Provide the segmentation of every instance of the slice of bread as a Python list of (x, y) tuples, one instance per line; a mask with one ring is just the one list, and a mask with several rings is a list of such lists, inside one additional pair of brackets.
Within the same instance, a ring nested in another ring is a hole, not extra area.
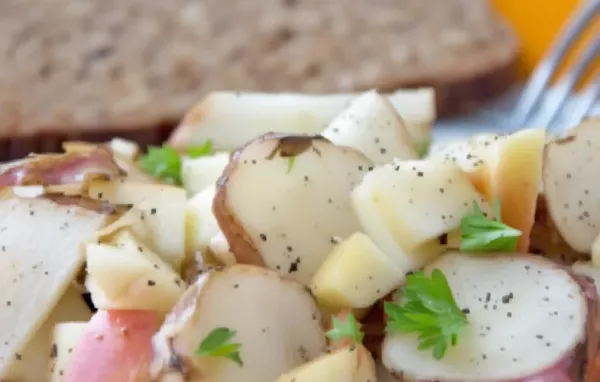
[[(164, 138), (165, 132), (156, 128), (174, 124), (204, 95), (213, 90), (289, 91), (319, 93), (356, 91), (374, 88), (386, 91), (404, 87), (434, 86), (437, 92), (438, 114), (443, 115), (469, 110), (504, 91), (514, 80), (517, 45), (514, 35), (484, 0), (175, 0), (163, 1), (129, 0), (4, 0), (0, 2), (0, 137), (23, 138), (0, 146), (0, 152), (19, 153), (24, 150), (46, 148), (65, 138), (99, 139), (112, 134), (134, 136), (149, 142)], [(46, 140), (33, 142), (29, 138), (41, 136)]]

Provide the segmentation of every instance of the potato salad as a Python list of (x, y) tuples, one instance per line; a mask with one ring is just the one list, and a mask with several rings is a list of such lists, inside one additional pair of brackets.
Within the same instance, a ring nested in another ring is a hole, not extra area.
[(0, 382), (600, 382), (600, 311), (597, 286), (600, 281), (600, 165), (600, 118), (589, 119), (560, 136), (549, 136), (543, 128), (528, 128), (509, 134), (482, 133), (462, 140), (431, 144), (431, 129), (435, 119), (435, 96), (430, 88), (382, 94), (372, 90), (361, 94), (313, 95), (217, 92), (208, 95), (192, 109), (163, 146), (146, 148), (118, 137), (108, 142), (65, 142), (61, 153), (36, 153), (0, 166)]

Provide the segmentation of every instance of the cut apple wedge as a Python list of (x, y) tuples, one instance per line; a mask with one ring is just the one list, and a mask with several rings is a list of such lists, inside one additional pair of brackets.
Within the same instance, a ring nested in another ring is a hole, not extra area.
[(344, 238), (361, 229), (351, 207), (350, 192), (370, 169), (371, 163), (363, 154), (352, 148), (337, 146), (322, 137), (268, 134), (253, 141), (235, 153), (217, 188), (213, 209), (219, 225), (239, 263), (264, 265), (307, 285), (339, 238)]
[[(370, 213), (371, 217), (377, 215), (382, 224), (388, 229), (397, 245), (408, 255), (415, 254), (412, 260), (417, 263), (408, 266), (422, 266), (427, 258), (419, 259), (423, 254), (423, 246), (432, 242), (448, 232), (460, 227), (462, 217), (473, 212), (474, 202), (491, 217), (492, 212), (486, 200), (473, 186), (457, 165), (431, 160), (422, 160), (420, 161), (399, 161), (377, 168), (365, 176), (361, 184), (353, 192), (355, 209), (367, 234), (371, 235), (369, 216), (365, 213), (361, 215), (361, 200), (367, 200), (375, 210)], [(378, 236), (372, 236), (376, 243)], [(384, 251), (387, 245), (381, 244)]]
[(209, 187), (213, 187), (225, 168), (229, 162), (229, 153), (225, 152), (221, 152), (213, 155), (191, 158), (186, 157), (182, 159), (181, 175), (183, 186), (186, 190), (189, 197), (193, 196)]
[(373, 382), (377, 381), (376, 376), (375, 364), (371, 355), (368, 350), (361, 345), (354, 345), (343, 348), (322, 356), (283, 375), (278, 378), (276, 382)]
[(109, 242), (121, 231), (125, 229), (130, 232), (139, 240), (143, 242), (147, 242), (151, 241), (149, 230), (144, 220), (140, 219), (142, 212), (134, 208), (132, 208), (120, 216), (110, 224), (96, 232), (90, 242), (98, 242), (102, 243)]
[[(322, 354), (326, 346), (320, 313), (314, 300), (305, 287), (268, 269), (245, 265), (236, 265), (222, 270), (213, 270), (203, 274), (191, 285), (182, 298), (167, 317), (165, 322), (153, 339), (155, 357), (152, 367), (153, 379), (158, 382), (181, 380), (203, 380), (215, 382), (229, 382), (233, 381), (256, 382), (273, 381), (283, 373), (312, 360)], [(232, 342), (240, 344), (240, 357), (243, 363), (242, 367), (228, 359), (219, 357), (204, 357), (194, 354), (201, 342), (216, 328), (226, 328), (235, 333)]]
[(186, 236), (186, 252), (189, 257), (198, 252), (203, 253), (207, 248), (212, 237), (221, 232), (218, 224), (212, 210), (213, 200), (216, 193), (216, 186), (213, 184), (197, 194), (187, 201), (185, 210)]
[[(178, 300), (185, 290), (185, 283), (173, 269), (148, 248), (138, 243), (132, 238), (122, 238), (117, 246), (90, 243), (86, 245), (87, 263), (87, 273), (86, 286), (90, 293), (95, 306), (100, 309), (152, 310), (162, 312), (168, 312)], [(127, 235), (128, 231), (122, 231), (121, 236)]]
[(14, 360), (8, 372), (2, 376), (2, 380), (13, 381), (43, 381), (47, 380), (48, 370), (49, 364), (53, 363), (54, 357), (48, 357), (54, 355), (54, 346), (52, 345), (53, 333), (55, 325), (62, 321), (72, 320), (83, 321), (87, 322), (92, 314), (79, 292), (74, 287), (69, 287), (60, 299), (42, 326), (36, 331), (35, 335), (20, 354), (20, 358)]
[(591, 118), (569, 131), (569, 136), (554, 141), (548, 144), (545, 152), (543, 177), (545, 198), (550, 216), (561, 235), (572, 248), (580, 252), (586, 253), (590, 252), (594, 241), (600, 232), (600, 185), (597, 178), (600, 173), (600, 161), (596, 162), (598, 150), (600, 146), (600, 118)]
[(352, 147), (363, 153), (375, 164), (383, 164), (388, 163), (395, 159), (405, 160), (412, 159), (417, 159), (417, 154), (401, 117), (386, 98), (375, 91), (371, 91), (363, 94), (353, 101), (351, 105), (332, 121), (322, 134), (326, 138), (338, 145)]
[(122, 182), (118, 181), (94, 181), (89, 184), (89, 195), (93, 198), (119, 204), (131, 204), (137, 209), (141, 211), (140, 219), (144, 220), (150, 233), (150, 246), (155, 249), (159, 255), (165, 259), (175, 270), (179, 272), (185, 256), (185, 204), (187, 199), (185, 190), (178, 187), (166, 185), (128, 182)]
[(152, 358), (151, 337), (158, 329), (162, 318), (160, 314), (150, 311), (132, 311), (128, 310), (108, 311), (100, 310), (90, 320), (76, 345), (70, 358), (62, 381), (66, 382), (149, 381), (149, 365)]
[(366, 308), (371, 306), (377, 301), (399, 286), (405, 278), (405, 273), (411, 269), (401, 269), (384, 253), (373, 242), (369, 237), (362, 233), (355, 233), (336, 246), (314, 276), (310, 287), (321, 308), (333, 313), (345, 308)]
[(445, 143), (438, 147), (434, 147), (430, 156), (432, 159), (441, 160), (447, 163), (454, 163), (460, 167), (466, 174), (478, 191), (486, 195), (491, 193), (490, 175), (488, 164), (493, 161), (497, 146), (504, 138), (504, 136), (490, 133), (482, 133), (474, 136), (468, 139), (462, 139)]
[(129, 160), (130, 161), (136, 161), (140, 153), (140, 149), (139, 145), (132, 141), (120, 138), (113, 138), (108, 142), (108, 146), (114, 154), (120, 156)]
[(483, 135), (474, 138), (462, 144), (458, 144), (436, 154), (436, 158), (442, 158), (447, 162), (457, 163), (465, 172), (475, 187), (486, 196), (487, 200), (492, 203), (498, 200), (501, 206), (501, 221), (511, 227), (520, 230), (522, 234), (519, 239), (517, 250), (521, 252), (527, 252), (529, 248), (529, 243), (542, 177), (542, 161), (546, 137), (544, 129), (524, 129), (509, 136)]
[(69, 361), (74, 350), (77, 344), (80, 340), (87, 326), (88, 322), (68, 322), (60, 323), (54, 326), (52, 340), (53, 342), (50, 354), (50, 382), (62, 382), (63, 380), (64, 374), (68, 367)]
[(450, 346), (442, 359), (436, 361), (429, 350), (418, 350), (419, 342), (418, 335), (413, 333), (387, 333), (384, 341), (382, 360), (386, 367), (395, 374), (402, 375), (404, 381), (507, 381), (528, 380), (557, 365), (570, 360), (576, 350), (586, 339), (586, 326), (588, 311), (586, 298), (580, 286), (568, 271), (541, 257), (526, 255), (516, 257), (512, 254), (488, 256), (471, 256), (455, 253), (444, 255), (426, 267), (425, 272), (429, 273), (433, 269), (439, 269), (446, 277), (459, 309), (468, 309), (467, 324), (459, 333), (456, 346)]
[[(269, 132), (276, 132), (292, 134), (318, 134), (359, 95), (354, 94), (311, 95), (287, 93), (262, 93), (212, 92), (192, 108), (183, 119), (179, 127), (174, 131), (169, 140), (169, 144), (178, 149), (184, 149), (190, 145), (198, 145), (210, 140), (214, 149), (229, 151), (237, 149), (249, 141)], [(386, 96), (400, 115), (404, 118), (407, 129), (417, 146), (430, 142), (432, 125), (436, 117), (434, 90), (429, 88), (420, 89), (401, 89)]]
[(0, 318), (0, 380), (24, 349), (44, 322), (83, 265), (84, 257), (81, 244), (91, 237), (95, 231), (105, 226), (109, 220), (107, 215), (72, 205), (61, 205), (45, 199), (0, 198), (0, 299), (2, 303), (2, 312)]

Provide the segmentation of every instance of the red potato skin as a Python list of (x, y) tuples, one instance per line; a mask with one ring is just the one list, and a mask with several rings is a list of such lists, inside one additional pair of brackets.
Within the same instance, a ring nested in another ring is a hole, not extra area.
[(159, 313), (150, 311), (118, 310), (98, 311), (89, 322), (80, 340), (74, 350), (64, 377), (63, 382), (150, 382), (149, 367), (152, 357), (152, 349), (151, 338), (161, 325), (162, 317)]

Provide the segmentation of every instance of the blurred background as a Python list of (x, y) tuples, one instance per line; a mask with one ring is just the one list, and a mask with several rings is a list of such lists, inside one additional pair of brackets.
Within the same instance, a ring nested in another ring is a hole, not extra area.
[[(68, 139), (105, 140), (116, 135), (135, 140), (143, 144), (162, 142), (188, 109), (210, 91), (221, 90), (327, 93), (359, 91), (374, 88), (384, 91), (410, 87), (430, 86), (435, 87), (440, 128), (457, 132), (466, 117), (476, 115), (519, 86), (543, 56), (568, 17), (583, 0), (295, 0), (176, 0), (164, 1), (118, 0), (0, 0), (0, 160), (24, 155), (32, 151), (57, 150), (62, 141)], [(586, 38), (597, 36), (599, 28), (591, 28)]]

